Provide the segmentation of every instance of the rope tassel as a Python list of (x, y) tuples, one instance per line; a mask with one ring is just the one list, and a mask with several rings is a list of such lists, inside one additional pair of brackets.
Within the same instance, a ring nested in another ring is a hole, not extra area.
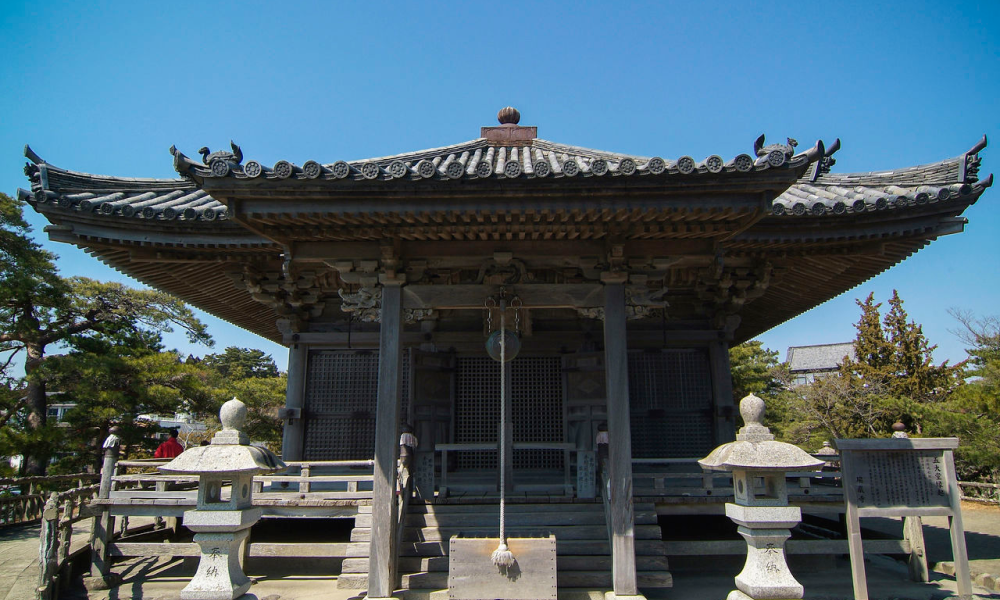
[(515, 557), (506, 544), (504, 539), (502, 539), (497, 549), (492, 553), (491, 558), (494, 565), (504, 568), (510, 568), (515, 562)]
[(502, 569), (506, 569), (514, 565), (516, 559), (506, 544), (505, 525), (505, 466), (504, 462), (506, 435), (506, 349), (506, 303), (501, 299), (500, 306), (501, 315), (500, 328), (500, 357), (501, 381), (500, 389), (501, 403), (500, 454), (498, 463), (500, 467), (500, 500), (499, 523), (499, 544), (497, 549), (492, 553), (491, 558), (493, 564)]

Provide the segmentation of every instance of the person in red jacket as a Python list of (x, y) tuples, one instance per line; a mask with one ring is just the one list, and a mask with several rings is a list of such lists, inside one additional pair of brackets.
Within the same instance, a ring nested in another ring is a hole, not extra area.
[(170, 436), (167, 440), (159, 445), (154, 454), (154, 458), (174, 458), (183, 452), (185, 450), (177, 440), (179, 434), (178, 430), (175, 428), (170, 430), (169, 434)]

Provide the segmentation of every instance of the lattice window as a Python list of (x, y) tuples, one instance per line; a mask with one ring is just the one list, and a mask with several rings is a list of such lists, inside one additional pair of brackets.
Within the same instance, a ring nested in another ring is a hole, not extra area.
[[(512, 362), (512, 404), (514, 440), (520, 442), (564, 442), (563, 399), (561, 357), (526, 357)], [(564, 456), (562, 451), (544, 450), (518, 450), (513, 453), (514, 469), (562, 469)]]
[[(374, 351), (330, 350), (309, 352), (305, 397), (305, 436), (303, 454), (305, 460), (342, 460), (367, 459), (374, 457), (375, 417), (377, 399), (378, 365), (379, 353)], [(402, 375), (402, 419), (406, 419), (409, 393), (409, 355), (404, 352)]]
[[(477, 443), (496, 442), (498, 433), (500, 404), (499, 363), (487, 357), (460, 357), (456, 359), (455, 443)], [(497, 465), (495, 452), (462, 452), (458, 456), (459, 468), (468, 469), (496, 469)]]
[(712, 409), (713, 402), (708, 352), (701, 349), (629, 353), (628, 370), (631, 413), (632, 455), (638, 458), (682, 457), (704, 456), (713, 448), (714, 442)]
[[(521, 357), (512, 362), (512, 388), (511, 393), (514, 436), (515, 441), (537, 441), (560, 442), (564, 440), (561, 365), (560, 357)], [(455, 411), (455, 442), (460, 443), (496, 442), (498, 433), (500, 404), (500, 364), (487, 357), (463, 357), (457, 359)], [(559, 451), (531, 451), (514, 452), (514, 469), (536, 469), (563, 468), (563, 454)], [(458, 468), (491, 470), (497, 467), (496, 454), (491, 452), (465, 452), (459, 454)]]

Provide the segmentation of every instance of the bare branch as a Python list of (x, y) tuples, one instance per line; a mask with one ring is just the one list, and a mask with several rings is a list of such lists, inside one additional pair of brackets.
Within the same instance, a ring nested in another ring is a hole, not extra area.
[(28, 398), (27, 394), (21, 398), (9, 409), (2, 415), (0, 415), (0, 429), (27, 403)]

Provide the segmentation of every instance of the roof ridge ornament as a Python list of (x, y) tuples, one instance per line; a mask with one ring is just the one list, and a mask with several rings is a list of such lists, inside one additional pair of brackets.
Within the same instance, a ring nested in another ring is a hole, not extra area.
[(787, 144), (772, 144), (765, 146), (765, 134), (761, 134), (754, 142), (754, 149), (755, 153), (758, 158), (755, 162), (756, 166), (766, 163), (773, 168), (782, 167), (794, 154), (794, 149), (798, 146), (798, 142), (792, 138), (786, 138)]
[(965, 183), (974, 183), (978, 181), (978, 173), (981, 163), (981, 158), (977, 154), (987, 146), (987, 136), (984, 134), (980, 141), (975, 144), (969, 151), (965, 153), (965, 159), (964, 172), (961, 180)]
[(497, 114), (499, 126), (481, 128), (481, 138), (485, 138), (491, 146), (531, 146), (533, 140), (537, 138), (537, 127), (520, 126), (520, 112), (515, 108), (508, 106), (501, 109)]
[(836, 164), (836, 160), (833, 156), (841, 147), (841, 139), (838, 137), (825, 151), (817, 166), (816, 174), (813, 178), (813, 182), (819, 175), (831, 172), (832, 167)]
[(520, 120), (520, 114), (518, 110), (508, 105), (500, 110), (497, 115), (498, 122), (502, 125), (510, 125), (517, 126)]
[[(28, 144), (25, 144), (23, 152), (25, 157), (33, 163), (37, 165), (45, 163), (43, 159), (32, 150)], [(983, 145), (985, 146), (985, 140)]]

